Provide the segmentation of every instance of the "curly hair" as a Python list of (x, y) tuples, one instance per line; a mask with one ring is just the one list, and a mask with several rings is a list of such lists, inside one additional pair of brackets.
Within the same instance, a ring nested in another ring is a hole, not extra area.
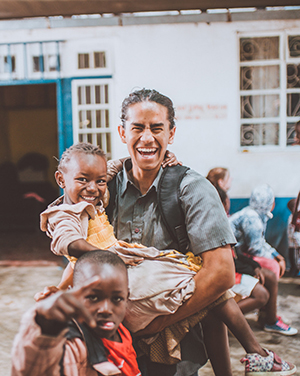
[(58, 171), (62, 171), (66, 169), (66, 165), (70, 160), (72, 155), (76, 153), (81, 153), (89, 155), (97, 155), (101, 157), (106, 158), (106, 156), (104, 152), (97, 146), (93, 145), (89, 143), (82, 142), (73, 145), (64, 151), (58, 163), (58, 168), (57, 166)]
[(155, 102), (167, 108), (168, 114), (168, 118), (170, 125), (171, 130), (175, 125), (175, 111), (172, 100), (166, 96), (153, 89), (149, 89), (143, 88), (144, 89), (133, 91), (135, 92), (130, 93), (128, 97), (124, 99), (122, 103), (121, 118), (121, 123), (124, 129), (127, 118), (128, 109), (131, 105), (142, 102), (149, 101)]

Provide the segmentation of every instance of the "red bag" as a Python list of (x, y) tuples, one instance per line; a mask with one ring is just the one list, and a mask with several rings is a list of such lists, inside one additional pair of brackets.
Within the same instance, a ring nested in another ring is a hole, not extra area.
[(292, 222), (291, 222), (294, 226), (295, 227), (295, 231), (299, 232), (300, 230), (300, 210), (299, 206), (300, 202), (300, 193), (299, 191), (297, 198), (295, 206), (293, 212)]

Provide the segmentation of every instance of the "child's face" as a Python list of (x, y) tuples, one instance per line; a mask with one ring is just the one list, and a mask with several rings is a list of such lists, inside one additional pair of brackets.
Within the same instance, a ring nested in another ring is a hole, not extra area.
[(57, 171), (55, 176), (58, 184), (65, 192), (69, 197), (73, 204), (83, 201), (88, 202), (96, 206), (103, 197), (106, 190), (106, 181), (107, 167), (105, 158), (97, 155), (84, 154), (84, 153), (72, 153), (70, 160), (66, 165), (63, 172)]
[(118, 266), (106, 264), (102, 265), (92, 264), (87, 263), (87, 264), (83, 266), (82, 272), (83, 282), (88, 279), (96, 276), (100, 276), (100, 282), (85, 299), (84, 304), (96, 321), (97, 326), (93, 329), (99, 337), (108, 339), (119, 342), (120, 340), (117, 330), (120, 324), (123, 320), (125, 316), (128, 298), (128, 280), (125, 268)]

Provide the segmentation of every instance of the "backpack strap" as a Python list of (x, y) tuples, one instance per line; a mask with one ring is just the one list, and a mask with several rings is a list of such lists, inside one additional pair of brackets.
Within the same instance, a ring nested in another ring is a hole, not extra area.
[[(159, 207), (163, 222), (172, 238), (177, 245), (177, 250), (186, 254), (189, 241), (188, 240), (185, 223), (185, 218), (179, 198), (180, 194), (180, 184), (187, 171), (189, 170), (189, 167), (177, 165), (178, 166), (166, 167), (164, 169), (158, 184), (157, 195), (158, 209)], [(116, 176), (108, 183), (108, 187), (110, 195), (109, 204), (106, 208), (106, 213), (110, 222), (112, 221), (116, 195)]]
[(158, 184), (157, 197), (158, 206), (161, 213), (162, 219), (170, 234), (178, 246), (178, 250), (182, 253), (186, 253), (189, 241), (188, 239), (185, 222), (185, 218), (179, 198), (180, 194), (180, 184), (182, 180), (189, 168), (185, 166), (176, 165), (178, 166), (166, 167), (164, 170)]

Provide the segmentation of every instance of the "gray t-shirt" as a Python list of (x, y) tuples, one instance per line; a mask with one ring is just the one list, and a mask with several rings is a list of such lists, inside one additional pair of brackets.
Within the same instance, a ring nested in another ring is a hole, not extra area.
[[(139, 190), (130, 180), (127, 173), (131, 168), (131, 161), (129, 159), (125, 161), (123, 169), (117, 176), (116, 189), (116, 200), (112, 223), (117, 239), (126, 241), (130, 243), (140, 243), (146, 246), (153, 246), (159, 249), (172, 249), (177, 247), (164, 224), (157, 203), (157, 186), (162, 173), (162, 167), (156, 178), (146, 194), (142, 195)], [(189, 239), (189, 250), (196, 254), (229, 244), (234, 244), (236, 241), (233, 235), (223, 206), (215, 189), (208, 180), (190, 168), (180, 184), (180, 198), (181, 204), (186, 220), (186, 227)]]

